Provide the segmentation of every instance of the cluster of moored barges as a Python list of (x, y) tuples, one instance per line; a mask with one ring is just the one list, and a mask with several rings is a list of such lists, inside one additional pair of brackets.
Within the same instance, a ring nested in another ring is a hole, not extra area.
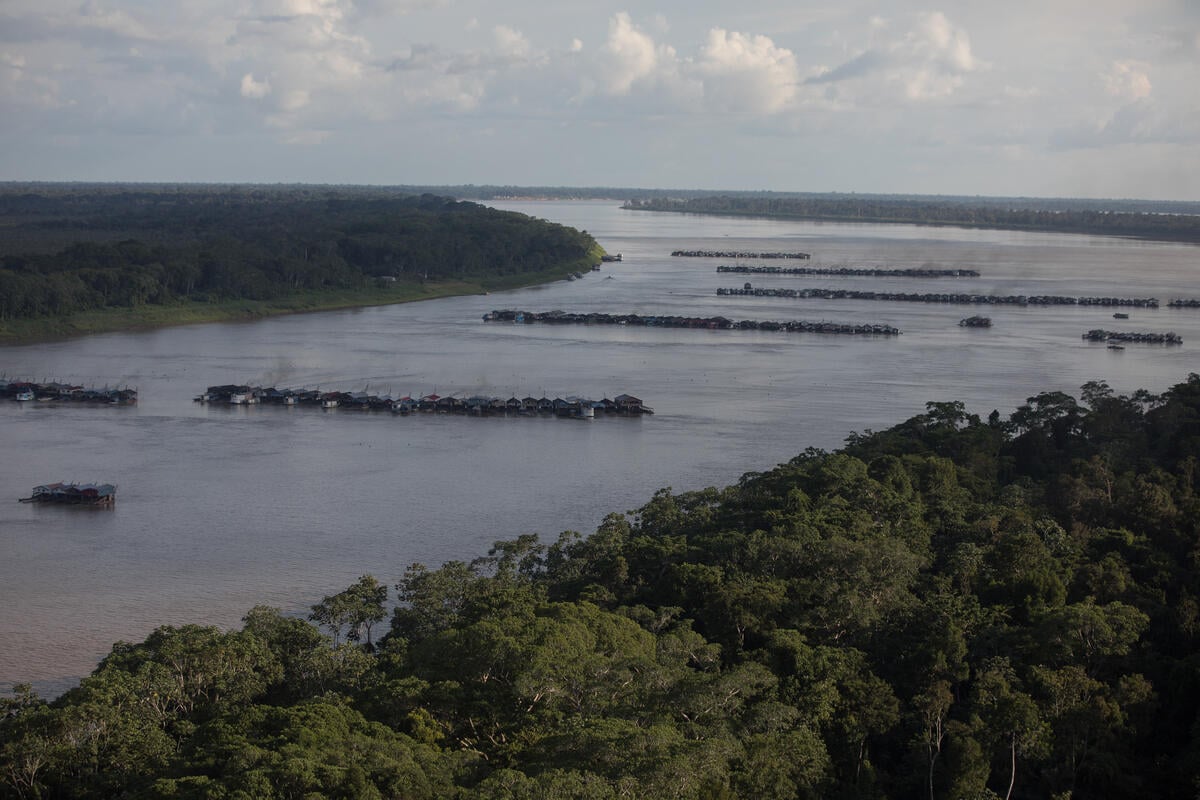
[(806, 260), (811, 258), (811, 254), (800, 252), (767, 252), (700, 250), (675, 250), (670, 254), (675, 257), (699, 257), (745, 259), (795, 259)]
[(715, 293), (719, 296), (742, 296), (837, 300), (841, 299), (960, 304), (996, 305), (1089, 306), (1158, 308), (1158, 300), (1153, 298), (1081, 297), (1046, 295), (990, 295), (955, 293), (908, 293), (842, 289), (814, 288), (791, 289), (787, 288), (765, 288), (753, 287), (748, 283), (742, 288), (718, 288)]
[(628, 394), (620, 394), (611, 399), (606, 397), (598, 401), (576, 396), (507, 398), (478, 394), (462, 397), (433, 394), (418, 397), (369, 394), (365, 392), (325, 392), (307, 389), (284, 389), (244, 385), (209, 386), (195, 401), (233, 405), (259, 405), (301, 406), (370, 411), (387, 411), (401, 415), (420, 413), (442, 413), (481, 416), (532, 415), (549, 415), (561, 417), (590, 418), (600, 414), (631, 415), (653, 414), (653, 410), (645, 405), (641, 399)]
[(769, 266), (721, 265), (716, 268), (717, 273), (759, 274), (803, 276), (892, 277), (921, 278), (972, 278), (981, 276), (978, 271), (967, 269), (892, 268), (844, 267), (800, 267), (792, 268)]
[(855, 324), (800, 320), (780, 321), (734, 320), (723, 317), (648, 316), (633, 314), (612, 314), (595, 312), (573, 313), (560, 311), (536, 312), (517, 310), (496, 310), (484, 315), (483, 320), (500, 322), (590, 325), (612, 325), (719, 330), (755, 330), (829, 334), (891, 336), (899, 335), (901, 331), (893, 326), (882, 324)]
[(1083, 334), (1082, 339), (1089, 341), (1104, 341), (1112, 343), (1143, 343), (1176, 345), (1183, 343), (1182, 337), (1172, 331), (1164, 332), (1119, 332), (1100, 329), (1093, 329)]
[(1189, 298), (1187, 299), (1175, 299), (1168, 302), (1168, 307), (1173, 308), (1200, 308), (1200, 299)]
[(38, 401), (49, 401), (92, 404), (131, 405), (137, 403), (137, 390), (129, 387), (109, 387), (97, 388), (56, 382), (40, 383), (28, 381), (14, 381), (0, 380), (0, 398), (15, 400), (19, 402)]
[(89, 483), (84, 484), (60, 482), (33, 487), (31, 497), (19, 498), (20, 502), (46, 503), (68, 505), (112, 505), (115, 501), (116, 488), (113, 484)]

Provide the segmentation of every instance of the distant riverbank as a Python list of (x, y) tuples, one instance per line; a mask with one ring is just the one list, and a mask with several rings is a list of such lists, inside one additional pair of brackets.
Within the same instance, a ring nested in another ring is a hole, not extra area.
[(1137, 239), (1195, 244), (1200, 243), (1200, 216), (1192, 214), (1117, 211), (1094, 207), (1086, 201), (1015, 201), (1016, 207), (998, 204), (996, 200), (874, 196), (848, 196), (826, 197), (813, 195), (802, 197), (758, 197), (712, 196), (681, 199), (669, 198), (631, 199), (622, 205), (627, 210), (699, 214), (713, 216), (865, 224), (894, 224), (1113, 236)]
[(135, 307), (112, 307), (59, 316), (7, 320), (0, 323), (0, 345), (18, 345), (105, 333), (159, 328), (171, 326), (256, 319), (274, 316), (396, 304), (519, 288), (563, 279), (572, 272), (585, 271), (600, 260), (603, 249), (596, 246), (587, 258), (539, 272), (425, 282), (399, 282), (375, 287), (302, 292), (268, 300), (235, 299), (212, 302), (183, 301), (169, 304), (146, 304)]

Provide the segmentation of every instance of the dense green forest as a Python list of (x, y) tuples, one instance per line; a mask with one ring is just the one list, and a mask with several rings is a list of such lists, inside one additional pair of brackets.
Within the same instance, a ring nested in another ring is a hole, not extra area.
[(81, 186), (68, 184), (9, 186), (0, 191), (0, 321), (63, 315), (103, 308), (240, 299), (267, 300), (304, 292), (453, 280), (503, 280), (515, 276), (584, 269), (599, 260), (599, 248), (588, 234), (523, 215), (437, 196), (327, 187), (225, 187)]
[[(1126, 201), (1051, 201), (843, 194), (839, 195), (781, 196), (745, 196), (725, 195), (684, 198), (656, 197), (628, 200), (623, 207), (635, 210), (852, 222), (948, 225), (1013, 230), (1027, 230), (1121, 236), (1170, 241), (1200, 242), (1200, 216), (1194, 204), (1162, 204)], [(1168, 211), (1161, 210), (1162, 205), (1173, 208)]]
[(637, 511), (612, 514), (587, 538), (568, 531), (548, 545), (530, 535), (497, 544), (487, 558), (429, 568), (414, 564), (390, 587), (369, 576), (315, 604), (307, 621), (262, 606), (249, 611), (239, 631), (198, 626), (162, 627), (139, 644), (120, 643), (78, 687), (47, 703), (23, 687), (2, 703), (0, 773), (5, 797), (78, 798), (982, 798), (1193, 797), (1200, 780), (1200, 374), (1160, 394), (1116, 395), (1104, 382), (1087, 383), (1078, 399), (1062, 392), (1039, 393), (1008, 416), (977, 417), (956, 402), (929, 403), (927, 411), (887, 431), (853, 434), (838, 453), (809, 450), (768, 472), (746, 474), (736, 485), (679, 494), (660, 489)]

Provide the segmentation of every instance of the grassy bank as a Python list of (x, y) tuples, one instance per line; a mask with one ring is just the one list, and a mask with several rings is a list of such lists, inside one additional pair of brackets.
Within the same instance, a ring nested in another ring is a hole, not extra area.
[(61, 316), (0, 321), (0, 345), (24, 344), (111, 332), (141, 330), (180, 325), (254, 319), (280, 315), (385, 305), (511, 289), (559, 280), (572, 272), (589, 270), (605, 251), (597, 246), (584, 258), (547, 271), (496, 276), (467, 276), (460, 280), (417, 282), (401, 282), (375, 287), (304, 292), (270, 300), (226, 300), (215, 302), (182, 301), (169, 304), (150, 304), (134, 307), (113, 307)]

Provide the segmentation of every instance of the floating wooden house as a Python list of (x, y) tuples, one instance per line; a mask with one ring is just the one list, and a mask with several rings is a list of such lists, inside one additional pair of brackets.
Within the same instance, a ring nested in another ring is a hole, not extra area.
[(80, 484), (59, 482), (34, 487), (30, 497), (19, 499), (24, 502), (50, 503), (68, 505), (110, 505), (115, 502), (116, 485), (110, 484), (89, 483)]

